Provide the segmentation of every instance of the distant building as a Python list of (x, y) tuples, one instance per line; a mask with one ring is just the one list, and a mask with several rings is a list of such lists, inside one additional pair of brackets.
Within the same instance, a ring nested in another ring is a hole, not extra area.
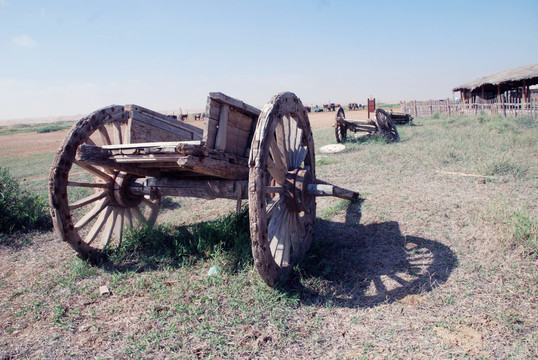
[(451, 91), (455, 92), (460, 91), (461, 102), (466, 104), (503, 103), (528, 103), (533, 97), (538, 99), (538, 89), (532, 85), (538, 85), (538, 64), (535, 64), (506, 70), (482, 77), (475, 80), (456, 87)]

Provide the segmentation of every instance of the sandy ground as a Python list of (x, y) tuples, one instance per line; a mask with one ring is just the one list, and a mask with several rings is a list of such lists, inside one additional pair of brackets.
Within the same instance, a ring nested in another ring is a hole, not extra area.
[[(70, 130), (63, 130), (47, 133), (28, 133), (0, 136), (0, 155), (12, 156), (14, 155), (23, 156), (33, 154), (48, 153), (57, 151), (61, 144), (68, 134)], [(320, 112), (318, 113), (310, 113), (309, 117), (312, 129), (320, 129), (332, 127), (334, 123), (336, 112)], [(356, 111), (350, 111), (346, 112), (346, 118), (353, 119), (367, 119), (367, 110), (358, 110)], [(199, 121), (189, 120), (187, 123), (204, 129), (205, 121)]]

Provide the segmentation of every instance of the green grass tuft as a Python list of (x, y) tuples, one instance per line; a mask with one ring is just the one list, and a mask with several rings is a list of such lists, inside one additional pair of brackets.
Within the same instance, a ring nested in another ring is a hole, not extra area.
[(36, 196), (21, 188), (18, 182), (10, 176), (8, 169), (3, 168), (0, 171), (0, 232), (10, 234), (16, 231), (47, 230), (52, 229), (52, 221), (48, 211), (48, 204), (44, 196)]
[(520, 210), (513, 213), (510, 219), (511, 236), (510, 239), (512, 247), (519, 246), (523, 248), (526, 255), (537, 260), (538, 256), (538, 220), (530, 217), (526, 210)]
[(145, 226), (139, 229), (132, 229), (128, 231), (121, 246), (109, 251), (109, 257), (113, 262), (131, 266), (136, 265), (142, 267), (160, 268), (166, 266), (179, 266), (192, 263), (199, 259), (209, 258), (215, 254), (225, 252), (226, 256), (225, 263), (232, 270), (241, 269), (252, 262), (247, 208), (240, 212), (230, 214), (211, 222), (203, 222), (188, 227), (163, 224), (152, 227)]

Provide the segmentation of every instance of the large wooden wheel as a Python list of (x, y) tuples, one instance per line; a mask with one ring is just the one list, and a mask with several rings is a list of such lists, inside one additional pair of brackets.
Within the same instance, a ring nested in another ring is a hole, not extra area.
[(398, 132), (395, 125), (390, 116), (385, 110), (381, 109), (376, 109), (375, 114), (376, 116), (374, 121), (375, 121), (377, 128), (386, 139), (390, 142), (397, 142), (400, 140)]
[(300, 260), (312, 242), (316, 207), (315, 198), (307, 195), (308, 184), (315, 182), (315, 164), (314, 145), (308, 116), (300, 100), (292, 93), (286, 92), (274, 96), (269, 103), (265, 105), (259, 118), (252, 142), (249, 164), (249, 208), (252, 249), (255, 266), (266, 283), (272, 286)]
[(342, 143), (346, 141), (347, 137), (347, 127), (344, 121), (345, 119), (345, 115), (344, 111), (342, 107), (340, 107), (337, 112), (335, 120), (335, 134), (336, 140), (338, 143)]
[(63, 240), (67, 242), (85, 259), (95, 260), (103, 254), (102, 250), (121, 245), (124, 227), (132, 227), (137, 223), (146, 222), (153, 223), (156, 219), (160, 205), (160, 197), (152, 199), (132, 194), (129, 190), (129, 183), (134, 176), (114, 169), (95, 165), (77, 160), (77, 150), (82, 145), (100, 145), (122, 144), (126, 136), (125, 132), (128, 114), (122, 106), (112, 106), (95, 112), (79, 121), (71, 130), (55, 158), (49, 177), (49, 199), (55, 232)]

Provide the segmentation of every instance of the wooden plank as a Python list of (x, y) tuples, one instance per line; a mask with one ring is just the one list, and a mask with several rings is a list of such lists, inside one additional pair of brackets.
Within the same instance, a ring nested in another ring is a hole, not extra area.
[(247, 199), (248, 194), (247, 190), (248, 186), (248, 181), (224, 180), (210, 179), (212, 180), (177, 179), (168, 177), (166, 178), (155, 178), (137, 179), (130, 183), (130, 189), (135, 195), (148, 195), (156, 193), (162, 196), (173, 196), (194, 197), (208, 199), (222, 198), (233, 199)]
[(122, 144), (108, 145), (102, 146), (103, 149), (110, 150), (138, 149), (142, 149), (148, 147), (152, 147), (173, 148), (175, 152), (175, 150), (178, 146), (182, 144), (193, 145), (203, 145), (203, 142), (200, 140), (193, 140), (189, 141), (177, 141), (165, 142), (167, 141), (159, 142), (140, 143), (130, 144)]
[(177, 127), (187, 132), (195, 134), (202, 134), (202, 130), (197, 127), (177, 120), (160, 113), (154, 111), (134, 104), (130, 104), (125, 106), (125, 110), (128, 111), (141, 113), (150, 118), (156, 119), (160, 122), (165, 123), (172, 126)]
[(226, 104), (221, 107), (221, 110), (219, 115), (219, 119), (218, 130), (216, 135), (215, 144), (215, 148), (219, 150), (226, 150), (227, 138), (228, 122), (228, 118), (230, 107)]
[(208, 96), (207, 100), (206, 111), (207, 116), (203, 136), (203, 140), (208, 148), (214, 148), (216, 134), (217, 134), (218, 121), (218, 117), (220, 112), (220, 103)]
[(253, 117), (247, 115), (235, 110), (233, 108), (229, 115), (228, 120), (229, 125), (234, 127), (245, 131), (250, 132), (251, 126), (253, 119)]
[(240, 156), (244, 156), (245, 150), (246, 148), (250, 147), (250, 142), (249, 140), (250, 132), (240, 129), (233, 127), (228, 126), (227, 135), (227, 145), (224, 151), (228, 153)]
[[(168, 121), (161, 121), (163, 118), (155, 118), (139, 112), (133, 111), (130, 116), (129, 123), (129, 127), (131, 135), (130, 142), (146, 142), (158, 140), (160, 141), (187, 140), (202, 140), (202, 130), (196, 128), (196, 131), (191, 131), (175, 124), (172, 124)], [(183, 123), (177, 121), (178, 125)]]
[(248, 167), (242, 165), (227, 163), (226, 162), (209, 158), (202, 158), (191, 155), (180, 157), (177, 163), (182, 170), (187, 170), (206, 175), (214, 176), (225, 179), (238, 180), (244, 180), (248, 179), (248, 174), (249, 170)]
[(218, 120), (219, 115), (220, 113), (220, 109), (222, 104), (216, 100), (209, 97), (208, 98), (206, 109), (206, 116), (213, 119)]
[(231, 97), (219, 92), (210, 92), (209, 97), (227, 105), (240, 109), (245, 113), (249, 114), (256, 117), (262, 112), (260, 110), (237, 99)]

